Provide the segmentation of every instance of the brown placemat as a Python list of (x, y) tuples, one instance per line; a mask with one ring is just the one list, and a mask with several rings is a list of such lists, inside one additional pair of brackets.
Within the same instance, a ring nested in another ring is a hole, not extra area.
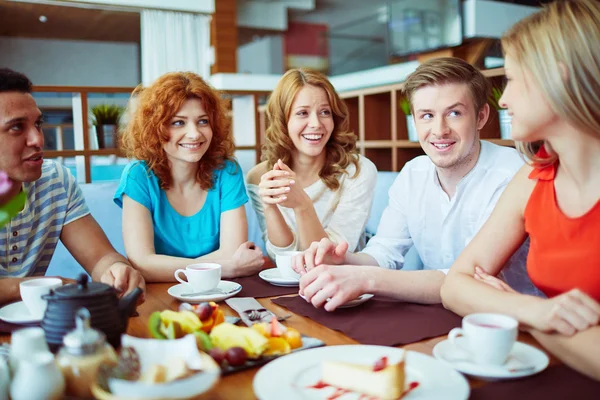
[(242, 290), (236, 297), (251, 297), (258, 298), (276, 296), (291, 294), (297, 294), (299, 289), (298, 286), (294, 287), (281, 287), (273, 285), (263, 280), (258, 275), (229, 279), (242, 285)]
[(592, 399), (596, 400), (600, 398), (600, 383), (593, 380), (564, 365), (549, 368), (537, 375), (514, 380), (494, 382), (486, 384), (485, 386), (472, 390), (470, 400), (502, 400), (509, 399), (513, 400), (526, 399), (536, 399), (553, 400), (574, 399), (581, 400)]
[(357, 307), (337, 309), (333, 312), (328, 312), (321, 308), (317, 309), (298, 296), (293, 297), (282, 297), (271, 300), (276, 304), (286, 307), (293, 312), (309, 318), (331, 329), (338, 330), (362, 344), (385, 345), (389, 346), (409, 344), (422, 340), (447, 334), (450, 330), (461, 325), (461, 317), (445, 309), (441, 304), (431, 305), (424, 305), (400, 302), (375, 298)]

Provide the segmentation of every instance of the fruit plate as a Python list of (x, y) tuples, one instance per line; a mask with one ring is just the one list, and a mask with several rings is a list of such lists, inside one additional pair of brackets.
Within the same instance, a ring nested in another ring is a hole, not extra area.
[[(283, 355), (276, 355), (272, 356), (263, 356), (259, 358), (254, 360), (250, 359), (243, 364), (238, 366), (233, 366), (226, 364), (221, 367), (222, 375), (227, 375), (233, 373), (239, 372), (247, 369), (256, 367), (261, 366), (273, 360), (285, 356)], [(293, 354), (305, 350), (325, 346), (324, 342), (318, 339), (308, 336), (302, 335), (302, 347), (297, 348), (292, 350), (289, 354)]]

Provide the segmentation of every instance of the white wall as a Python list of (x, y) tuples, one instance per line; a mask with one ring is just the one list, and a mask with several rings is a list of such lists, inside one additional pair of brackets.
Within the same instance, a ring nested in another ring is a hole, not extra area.
[(239, 73), (262, 74), (283, 74), (283, 39), (281, 35), (273, 35), (264, 37), (238, 47), (237, 54), (237, 70)]
[(135, 86), (140, 82), (139, 45), (135, 43), (128, 43), (35, 39), (4, 37), (0, 37), (0, 62), (2, 67), (7, 67), (26, 74), (35, 85), (82, 86)]

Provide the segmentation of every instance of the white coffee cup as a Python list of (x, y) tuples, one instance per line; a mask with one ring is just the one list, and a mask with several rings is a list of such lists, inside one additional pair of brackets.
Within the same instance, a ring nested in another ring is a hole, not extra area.
[(288, 251), (276, 254), (276, 265), (282, 277), (291, 279), (300, 280), (301, 275), (292, 269), (292, 261), (293, 257), (304, 252), (299, 251)]
[[(189, 286), (194, 292), (206, 292), (215, 289), (218, 285), (221, 279), (221, 265), (214, 263), (198, 263), (189, 265), (184, 269), (179, 269), (175, 271), (174, 275), (177, 280), (178, 281)], [(183, 273), (187, 279), (187, 281), (180, 278), (180, 273)]]
[(60, 278), (44, 277), (27, 280), (20, 283), (20, 294), (23, 301), (30, 313), (32, 317), (39, 319), (43, 318), (47, 305), (47, 301), (42, 298), (42, 296), (48, 294), (53, 289), (62, 286), (63, 282)]
[(478, 364), (497, 365), (501, 365), (505, 363), (510, 352), (517, 338), (518, 330), (518, 321), (511, 317), (502, 314), (481, 313), (477, 314), (471, 314), (463, 318), (462, 323), (462, 328), (456, 328), (450, 331), (448, 338), (453, 345), (458, 346), (456, 340), (458, 336), (463, 336), (466, 340), (466, 347), (461, 347), (469, 353), (473, 361)]

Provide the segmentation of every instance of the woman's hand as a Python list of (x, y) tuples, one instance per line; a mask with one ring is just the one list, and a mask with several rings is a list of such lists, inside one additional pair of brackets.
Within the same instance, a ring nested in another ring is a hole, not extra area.
[(282, 170), (279, 166), (279, 161), (277, 162), (272, 170), (262, 175), (259, 185), (259, 194), (265, 207), (280, 204), (287, 199), (287, 194), (291, 191), (291, 186), (295, 183), (290, 176), (290, 172), (287, 170)]
[(275, 163), (274, 169), (280, 170), (287, 173), (287, 176), (290, 182), (288, 187), (289, 189), (279, 204), (284, 207), (296, 210), (301, 210), (313, 206), (312, 201), (303, 189), (296, 184), (296, 174), (285, 164), (279, 159), (276, 165)]
[(232, 259), (235, 265), (236, 277), (253, 275), (257, 273), (261, 270), (264, 263), (264, 257), (261, 249), (252, 242), (249, 241), (241, 244), (233, 255)]

